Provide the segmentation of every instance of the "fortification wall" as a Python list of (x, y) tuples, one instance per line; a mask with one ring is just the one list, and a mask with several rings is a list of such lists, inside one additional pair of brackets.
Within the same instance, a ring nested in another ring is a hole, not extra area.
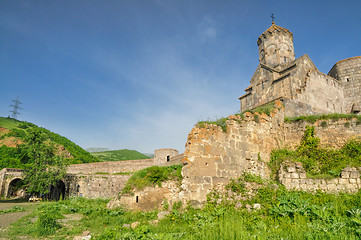
[(357, 56), (359, 57), (355, 57), (342, 60), (336, 63), (329, 72), (328, 74), (334, 78), (338, 79), (342, 83), (344, 91), (345, 101), (345, 105), (344, 110), (346, 113), (357, 112), (361, 112), (361, 56)]
[(74, 164), (69, 166), (67, 170), (67, 173), (74, 174), (85, 174), (106, 173), (113, 174), (121, 172), (133, 172), (148, 167), (155, 165), (153, 159), (144, 159), (140, 160), (117, 161), (107, 162), (88, 163), (84, 164)]
[(131, 175), (88, 175), (68, 174), (65, 180), (66, 187), (68, 196), (83, 196), (89, 198), (107, 198), (117, 196), (121, 191), (124, 187), (127, 181)]
[(279, 173), (279, 179), (282, 184), (289, 190), (317, 191), (322, 191), (331, 193), (344, 192), (356, 193), (361, 187), (361, 181), (360, 176), (359, 169), (349, 167), (342, 170), (340, 178), (328, 179), (314, 179), (306, 177), (306, 173), (301, 163), (293, 162), (282, 164)]
[(272, 117), (265, 115), (246, 113), (244, 120), (237, 116), (229, 116), (227, 122), (228, 128), (226, 133), (219, 126), (211, 125), (206, 125), (202, 127), (197, 126), (193, 128), (189, 134), (184, 157), (186, 166), (183, 167), (182, 197), (186, 200), (198, 202), (202, 202), (206, 201), (206, 196), (213, 188), (218, 189), (223, 189), (225, 185), (229, 182), (230, 178), (237, 178), (246, 171), (268, 178), (269, 174), (266, 162), (268, 162), (270, 154), (273, 149), (287, 146), (294, 147), (298, 145), (304, 133), (306, 124), (316, 126), (316, 134), (321, 140), (321, 144), (330, 147), (339, 147), (350, 138), (361, 137), (361, 124), (357, 125), (355, 120), (348, 121), (344, 119), (334, 122), (332, 120), (326, 121), (326, 126), (319, 121), (312, 124), (303, 122), (289, 123), (284, 123), (284, 109), (280, 106), (278, 111), (272, 113)]

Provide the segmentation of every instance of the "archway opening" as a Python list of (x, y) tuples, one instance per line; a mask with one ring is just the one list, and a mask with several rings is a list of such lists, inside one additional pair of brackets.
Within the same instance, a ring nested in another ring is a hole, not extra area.
[(50, 186), (50, 191), (48, 195), (47, 193), (47, 198), (50, 200), (56, 200), (54, 201), (64, 200), (65, 198), (65, 185), (63, 181), (59, 180), (55, 186), (54, 185)]
[(9, 184), (7, 196), (9, 198), (20, 198), (25, 196), (24, 183), (22, 179), (18, 178), (12, 180)]

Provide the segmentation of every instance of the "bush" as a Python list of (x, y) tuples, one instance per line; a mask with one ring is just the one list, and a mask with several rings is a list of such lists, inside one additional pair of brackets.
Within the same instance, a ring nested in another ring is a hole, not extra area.
[(182, 171), (182, 165), (173, 165), (171, 166), (154, 166), (147, 168), (141, 170), (134, 173), (128, 180), (124, 188), (123, 187), (122, 193), (132, 193), (134, 189), (140, 190), (147, 186), (154, 186), (156, 185), (161, 186), (161, 183), (167, 180), (173, 180), (182, 181), (181, 169)]
[(59, 208), (51, 206), (46, 206), (39, 210), (38, 219), (36, 222), (37, 232), (40, 236), (53, 234), (57, 229), (61, 228), (61, 226), (58, 222), (58, 219), (62, 218), (62, 216), (59, 212)]

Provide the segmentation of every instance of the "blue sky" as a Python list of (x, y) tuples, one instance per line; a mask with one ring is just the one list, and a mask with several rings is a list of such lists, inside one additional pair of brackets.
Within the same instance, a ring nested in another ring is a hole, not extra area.
[(67, 137), (82, 147), (107, 147), (111, 149), (133, 149), (149, 153), (158, 148), (175, 148), (182, 152), (189, 132), (196, 122), (230, 115), (239, 111), (238, 97), (242, 95), (258, 64), (257, 37), (271, 25), (271, 12), (276, 16), (276, 24), (293, 32), (296, 58), (307, 53), (321, 72), (328, 73), (335, 62), (347, 58), (361, 55), (361, 0), (331, 1), (275, 1), (149, 0), (66, 0), (59, 1), (17, 0), (0, 0), (0, 116), (9, 116), (11, 100), (19, 96), (23, 110), (17, 119), (31, 122)]

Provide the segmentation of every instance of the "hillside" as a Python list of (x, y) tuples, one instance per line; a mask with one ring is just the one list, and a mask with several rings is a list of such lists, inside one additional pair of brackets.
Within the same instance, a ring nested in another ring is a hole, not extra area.
[(99, 159), (99, 160), (104, 161), (117, 161), (132, 160), (145, 159), (149, 159), (149, 157), (135, 150), (122, 149), (122, 150), (107, 151), (101, 152), (95, 152), (91, 153), (91, 154)]
[(49, 139), (49, 143), (54, 144), (58, 155), (64, 158), (70, 164), (95, 162), (99, 161), (98, 159), (65, 137), (61, 136), (46, 129), (31, 123), (16, 120), (16, 119), (0, 117), (0, 169), (7, 167), (8, 168), (23, 168), (25, 164), (22, 160), (24, 154), (20, 146), (23, 144), (28, 132), (32, 130), (41, 130), (47, 139)]

